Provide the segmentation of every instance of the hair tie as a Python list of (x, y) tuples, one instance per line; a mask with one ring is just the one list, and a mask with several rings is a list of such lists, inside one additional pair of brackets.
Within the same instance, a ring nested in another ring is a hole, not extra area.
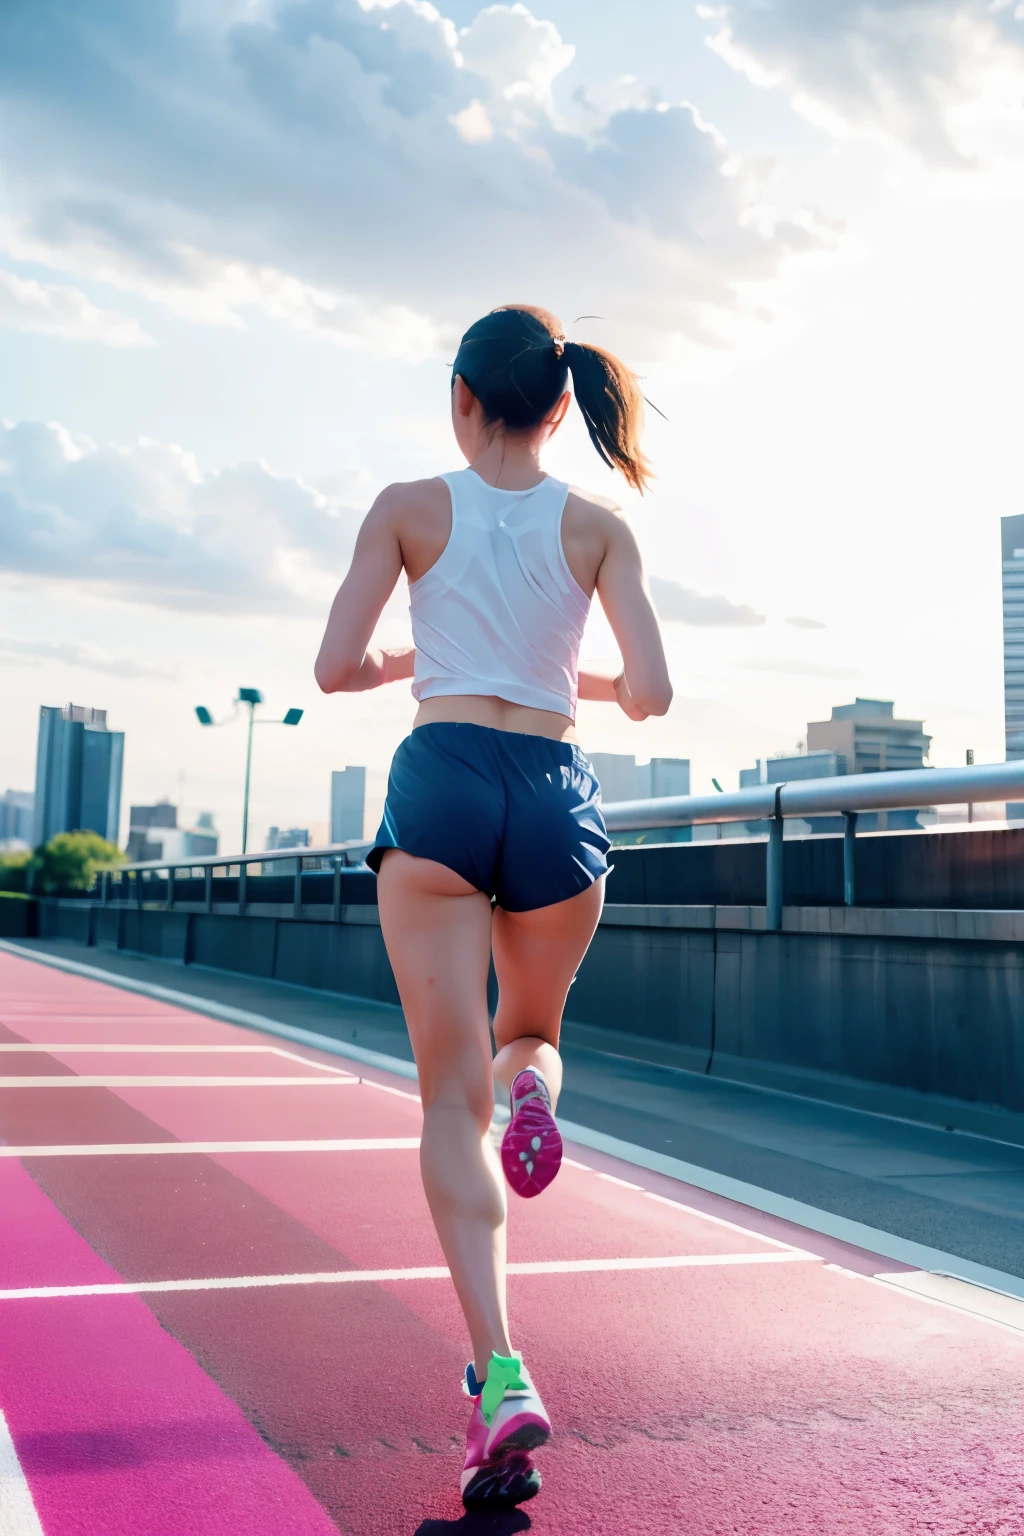
[(561, 358), (565, 348), (565, 337), (562, 335), (552, 337), (556, 357)]

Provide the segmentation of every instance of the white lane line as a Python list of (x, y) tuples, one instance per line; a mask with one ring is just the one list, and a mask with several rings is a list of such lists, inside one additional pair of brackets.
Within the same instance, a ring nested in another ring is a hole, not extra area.
[[(80, 1286), (37, 1287), (0, 1291), (0, 1301), (122, 1295), (354, 1283), (378, 1283), (409, 1280), (448, 1279), (451, 1275), (445, 1266), (277, 1275), (215, 1277), (206, 1279), (116, 1283)], [(519, 1275), (564, 1274), (757, 1265), (793, 1262), (821, 1262), (815, 1255), (795, 1253), (756, 1253), (752, 1254), (698, 1255), (509, 1263), (507, 1273)]]
[[(214, 1002), (199, 996), (135, 979), (98, 967), (37, 951), (6, 940), (0, 940), (0, 952), (94, 981), (115, 989), (148, 997), (186, 1011), (296, 1042), (318, 1050), (377, 1067), (399, 1077), (417, 1080), (418, 1074), (413, 1063), (262, 1015)], [(334, 994), (341, 1002), (356, 1005), (366, 1013), (378, 1008), (389, 1015), (394, 1013), (394, 1005), (345, 994)], [(188, 1022), (156, 1017), (153, 1022)]]
[(43, 1529), (5, 1418), (0, 1409), (0, 1536), (44, 1536)]
[(422, 1102), (419, 1094), (398, 1089), (391, 1086), (379, 1083), (371, 1079), (360, 1078), (361, 1086), (410, 1100), (418, 1104)]
[(348, 1138), (339, 1139), (166, 1142), (131, 1144), (109, 1144), (0, 1146), (0, 1158), (68, 1157), (75, 1156), (120, 1156), (190, 1154), (214, 1155), (257, 1152), (333, 1152), (411, 1150), (418, 1149), (420, 1138)]
[(697, 1217), (747, 1237), (756, 1235), (763, 1242), (781, 1250), (792, 1252), (805, 1252), (795, 1245), (761, 1234), (753, 1234), (750, 1229), (695, 1207), (671, 1199), (653, 1191), (644, 1190), (645, 1198), (678, 1210), (688, 1215)]
[(88, 1076), (69, 1075), (65, 1076), (44, 1076), (0, 1077), (0, 1089), (108, 1087), (113, 1088), (144, 1087), (216, 1087), (351, 1086), (359, 1086), (359, 1079), (353, 1076), (309, 1077), (280, 1076), (276, 1077), (245, 1076), (233, 1077), (209, 1076), (138, 1076), (134, 1075)]
[(299, 1060), (306, 1060), (278, 1047), (266, 1045), (158, 1044), (149, 1043), (99, 1044), (81, 1044), (76, 1042), (53, 1044), (27, 1042), (0, 1044), (0, 1052), (72, 1053), (85, 1054), (98, 1053), (167, 1053), (190, 1054), (222, 1053), (243, 1054), (276, 1054)]
[[(582, 1147), (598, 1150), (634, 1166), (656, 1172), (801, 1227), (920, 1270), (940, 1273), (1024, 1299), (1023, 1278), (837, 1214), (764, 1188), (573, 1123), (559, 1119), (564, 1139)], [(320, 1051), (374, 1066), (395, 1075), (416, 1079), (415, 1065), (264, 1016), (214, 1003), (203, 998), (163, 988), (0, 939), (0, 950), (30, 961), (127, 991), (161, 1000), (195, 1013), (308, 1045)], [(342, 999), (364, 1009), (375, 1006), (371, 1000), (349, 996)], [(747, 1235), (768, 1242), (762, 1234), (740, 1226)], [(378, 1089), (386, 1085), (365, 1083)]]
[(120, 1055), (153, 1054), (201, 1055), (222, 1054), (269, 1055), (295, 1062), (324, 1073), (349, 1075), (340, 1067), (312, 1060), (295, 1052), (271, 1045), (242, 1045), (125, 1043), (121, 1044), (48, 1043), (27, 1042), (15, 1044), (0, 1043), (0, 1053), (31, 1053), (57, 1055), (88, 1055), (100, 1053)]

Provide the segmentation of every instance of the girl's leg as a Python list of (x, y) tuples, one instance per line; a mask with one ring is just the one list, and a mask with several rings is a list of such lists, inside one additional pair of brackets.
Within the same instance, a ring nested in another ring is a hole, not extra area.
[(418, 1069), (424, 1116), (420, 1155), (423, 1184), (438, 1235), (468, 1325), (478, 1380), (484, 1380), (492, 1352), (510, 1356), (505, 1303), (505, 1183), (489, 1134), (494, 1102), (486, 993), (491, 941), (491, 910), (488, 898), (444, 865), (393, 850), (384, 855), (377, 884), (381, 926), (401, 998)]
[(492, 930), (493, 957), (500, 995), (493, 1028), (497, 1052), (493, 1064), (494, 1081), (507, 1095), (517, 1072), (533, 1067), (544, 1073), (554, 1107), (561, 1087), (562, 1063), (557, 1049), (562, 1014), (568, 990), (596, 929), (603, 903), (605, 882), (603, 876), (585, 891), (562, 902), (522, 913), (495, 909)]

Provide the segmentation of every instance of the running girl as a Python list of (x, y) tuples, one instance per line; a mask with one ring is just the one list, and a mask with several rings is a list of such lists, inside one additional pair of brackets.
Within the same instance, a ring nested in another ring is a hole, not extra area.
[[(558, 482), (541, 469), (540, 454), (570, 409), (569, 377), (599, 457), (641, 492), (651, 471), (638, 445), (643, 403), (634, 374), (601, 348), (565, 341), (559, 322), (545, 310), (519, 306), (494, 310), (465, 332), (454, 364), (451, 403), (455, 438), (469, 467), (437, 478), (390, 486), (379, 495), (360, 530), (351, 567), (334, 601), (314, 673), (324, 692), (365, 690), (411, 676), (418, 707), (413, 730), (394, 755), (382, 824), (368, 862), (377, 871), (381, 926), (414, 1048), (423, 1105), (421, 1165), (424, 1190), (467, 1324), (473, 1352), (463, 1386), (473, 1403), (461, 1491), (467, 1509), (509, 1508), (535, 1495), (541, 1482), (528, 1454), (551, 1435), (548, 1414), (509, 1332), (505, 1300), (506, 1202), (501, 1170), (489, 1138), (496, 1086), (510, 1101), (511, 1117), (500, 1152), (506, 1178), (519, 1196), (537, 1195), (557, 1173), (562, 1147), (553, 1116), (562, 1080), (558, 1033), (566, 994), (600, 920), (608, 844), (594, 771), (575, 740), (577, 698), (617, 703), (632, 721), (667, 712), (673, 692), (634, 537), (613, 502)], [(615, 677), (577, 667), (582, 630), (596, 590), (619, 645), (624, 667)], [(408, 578), (414, 647), (388, 651), (369, 645), (376, 623), (403, 570)], [(492, 954), (499, 988), (492, 1055), (486, 989)]]

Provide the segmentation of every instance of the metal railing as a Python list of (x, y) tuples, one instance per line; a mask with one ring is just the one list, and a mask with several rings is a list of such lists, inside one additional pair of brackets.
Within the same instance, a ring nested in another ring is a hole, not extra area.
[(302, 905), (302, 880), (305, 864), (312, 867), (304, 872), (327, 872), (333, 875), (332, 910), (336, 918), (341, 914), (341, 870), (361, 867), (373, 843), (361, 840), (318, 848), (303, 847), (263, 851), (258, 853), (204, 856), (172, 861), (162, 859), (125, 864), (99, 873), (100, 903), (105, 906), (115, 903), (141, 907), (147, 901), (147, 886), (151, 890), (158, 876), (166, 876), (167, 895), (163, 905), (170, 909), (176, 907), (175, 886), (184, 878), (195, 879), (193, 871), (200, 870), (203, 881), (202, 910), (213, 911), (213, 883), (215, 871), (238, 869), (237, 912), (243, 916), (248, 902), (248, 879), (251, 866), (278, 863), (293, 864), (293, 908), (297, 915)]
[(603, 807), (608, 831), (618, 832), (734, 822), (769, 821), (766, 876), (767, 928), (780, 929), (784, 896), (783, 863), (784, 819), (837, 813), (844, 818), (843, 871), (844, 903), (852, 907), (856, 900), (854, 853), (858, 813), (998, 801), (1024, 801), (1024, 760), (949, 769), (929, 769), (881, 772), (763, 785), (733, 792), (620, 802)]
[[(611, 832), (768, 820), (769, 828), (766, 855), (766, 917), (769, 930), (780, 929), (784, 894), (783, 865), (783, 832), (785, 819), (832, 814), (844, 817), (843, 859), (844, 903), (852, 907), (856, 901), (854, 854), (858, 813), (998, 801), (1024, 801), (1024, 760), (1020, 761), (955, 768), (880, 772), (758, 786), (734, 792), (610, 803), (604, 807), (605, 822)], [(100, 902), (106, 906), (113, 900), (140, 906), (146, 902), (146, 890), (159, 874), (167, 874), (167, 908), (175, 906), (175, 884), (183, 871), (201, 870), (204, 883), (203, 910), (212, 912), (214, 871), (238, 868), (237, 912), (246, 910), (248, 870), (253, 864), (294, 863), (293, 907), (297, 915), (301, 908), (303, 865), (308, 864), (333, 873), (332, 910), (340, 914), (342, 869), (361, 866), (372, 843), (359, 841), (319, 848), (293, 848), (249, 854), (218, 855), (174, 861), (158, 860), (128, 864), (100, 874)], [(130, 894), (111, 897), (114, 886), (123, 894), (127, 883)]]

